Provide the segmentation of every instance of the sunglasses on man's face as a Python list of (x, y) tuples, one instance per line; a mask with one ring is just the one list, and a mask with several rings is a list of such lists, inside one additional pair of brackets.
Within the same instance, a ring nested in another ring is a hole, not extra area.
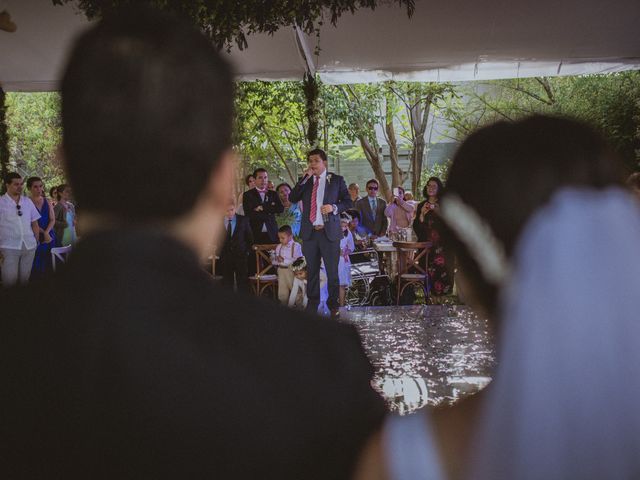
[(378, 187), (374, 186), (371, 186), (366, 188), (369, 190), (378, 190)]
[(17, 212), (18, 216), (22, 216), (23, 214), (21, 210), (21, 205), (17, 204), (16, 207), (17, 208)]

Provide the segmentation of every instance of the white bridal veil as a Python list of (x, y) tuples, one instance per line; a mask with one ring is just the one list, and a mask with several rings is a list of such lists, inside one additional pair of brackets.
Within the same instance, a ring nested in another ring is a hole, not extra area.
[(472, 451), (474, 455), (468, 477), (476, 479), (640, 479), (640, 208), (629, 194), (616, 188), (600, 191), (589, 189), (566, 189), (561, 191), (528, 222), (515, 254), (513, 274), (507, 287), (503, 290), (497, 371), (487, 397)]

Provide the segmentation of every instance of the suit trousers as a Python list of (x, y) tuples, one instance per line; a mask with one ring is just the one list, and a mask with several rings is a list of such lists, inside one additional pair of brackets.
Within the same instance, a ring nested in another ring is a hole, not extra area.
[(321, 260), (324, 260), (327, 278), (327, 288), (328, 292), (327, 307), (331, 310), (338, 308), (339, 283), (338, 270), (338, 266), (340, 254), (340, 240), (333, 241), (327, 238), (324, 230), (313, 230), (309, 239), (303, 240), (302, 250), (307, 263), (308, 284), (307, 289), (308, 303), (306, 308), (307, 312), (316, 313), (320, 302), (320, 274)]
[(251, 255), (235, 255), (222, 253), (220, 260), (220, 268), (222, 277), (222, 284), (233, 289), (234, 285), (234, 279), (237, 286), (237, 290), (245, 292), (249, 290), (249, 283), (247, 267), (247, 257), (251, 258)]
[(2, 287), (8, 287), (14, 285), (19, 282), (21, 284), (27, 284), (29, 280), (35, 255), (36, 249), (27, 249), (23, 243), (21, 249), (0, 249), (3, 259), (1, 269)]

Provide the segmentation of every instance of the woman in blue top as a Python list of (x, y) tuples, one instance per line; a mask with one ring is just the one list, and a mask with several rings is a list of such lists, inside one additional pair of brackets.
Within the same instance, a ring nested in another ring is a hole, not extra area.
[(44, 185), (42, 179), (38, 177), (30, 177), (27, 181), (27, 187), (32, 201), (36, 207), (40, 215), (38, 222), (39, 230), (38, 243), (32, 268), (31, 278), (40, 277), (51, 270), (51, 248), (55, 246), (55, 240), (56, 238), (54, 230), (55, 218), (52, 204), (46, 198), (44, 192)]
[(275, 188), (284, 207), (284, 211), (280, 214), (275, 215), (278, 226), (288, 225), (291, 227), (294, 237), (298, 238), (300, 231), (302, 215), (299, 204), (297, 203), (291, 203), (289, 199), (289, 195), (291, 191), (290, 185), (286, 183), (282, 183)]

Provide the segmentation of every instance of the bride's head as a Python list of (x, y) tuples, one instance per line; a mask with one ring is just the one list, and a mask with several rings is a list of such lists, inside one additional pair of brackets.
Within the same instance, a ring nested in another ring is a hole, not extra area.
[(501, 122), (482, 128), (468, 137), (459, 148), (453, 160), (442, 202), (442, 214), (446, 223), (445, 240), (457, 256), (460, 273), (457, 280), (468, 302), (490, 316), (495, 317), (500, 285), (511, 267), (513, 252), (523, 228), (534, 213), (548, 202), (559, 189), (570, 186), (600, 189), (622, 183), (622, 171), (616, 157), (612, 154), (603, 138), (588, 126), (570, 119), (545, 116), (533, 116), (513, 123)]

